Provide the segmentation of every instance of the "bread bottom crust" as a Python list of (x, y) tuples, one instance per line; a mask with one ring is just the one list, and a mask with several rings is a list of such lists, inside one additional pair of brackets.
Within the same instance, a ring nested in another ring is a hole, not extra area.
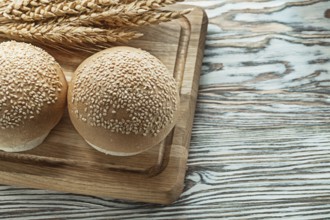
[(32, 140), (28, 141), (21, 145), (13, 146), (8, 146), (2, 145), (0, 142), (0, 150), (7, 152), (20, 152), (30, 150), (38, 146), (45, 140), (49, 133), (47, 133), (39, 137)]
[(106, 150), (93, 144), (89, 142), (85, 139), (86, 142), (92, 147), (98, 151), (104, 153), (108, 155), (117, 156), (133, 156), (138, 154), (144, 151), (129, 153), (118, 152), (110, 151)]

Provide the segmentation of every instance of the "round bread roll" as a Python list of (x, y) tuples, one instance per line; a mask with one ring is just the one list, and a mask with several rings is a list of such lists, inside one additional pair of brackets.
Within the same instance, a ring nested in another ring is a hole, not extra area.
[(160, 143), (169, 133), (174, 126), (177, 117), (179, 101), (179, 95), (176, 81), (162, 62), (147, 52), (142, 50), (129, 47), (114, 47), (100, 52), (92, 56), (83, 62), (75, 72), (69, 87), (68, 96), (68, 104), (71, 120), (76, 129), (89, 145), (104, 153), (117, 156), (128, 156), (140, 153)]
[(13, 41), (0, 43), (0, 80), (1, 84), (0, 89), (0, 150), (8, 152), (18, 152), (28, 150), (40, 145), (47, 136), (52, 128), (58, 123), (64, 111), (66, 103), (67, 84), (60, 66), (51, 55), (41, 49), (26, 43), (21, 43)]

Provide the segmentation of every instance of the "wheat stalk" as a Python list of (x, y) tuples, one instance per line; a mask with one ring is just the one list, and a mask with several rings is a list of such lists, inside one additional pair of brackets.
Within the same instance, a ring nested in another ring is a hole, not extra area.
[(185, 15), (191, 12), (191, 9), (185, 9), (187, 10), (179, 11), (149, 11), (143, 14), (127, 19), (127, 21), (120, 24), (119, 21), (114, 25), (117, 26), (143, 26), (147, 25), (158, 24), (163, 22), (167, 22), (172, 20), (180, 18)]
[(190, 10), (176, 11), (167, 11), (159, 10), (158, 8), (168, 5), (174, 4), (183, 0), (22, 0), (18, 1), (14, 0), (0, 0), (0, 37), (9, 39), (20, 40), (47, 45), (57, 48), (77, 48), (82, 49), (89, 48), (87, 44), (92, 44), (98, 47), (106, 46), (110, 43), (119, 42), (124, 42), (142, 36), (142, 34), (134, 31), (129, 31), (127, 28), (161, 23), (177, 19), (190, 12)]
[(30, 11), (32, 7), (36, 7), (45, 6), (52, 3), (57, 3), (65, 1), (66, 0), (25, 0), (17, 1), (13, 0), (11, 1), (6, 1), (8, 2), (12, 2), (9, 4), (7, 4), (7, 10), (14, 10), (24, 12)]
[(163, 7), (169, 5), (176, 4), (174, 3), (185, 1), (183, 0), (145, 0), (143, 1), (135, 1), (137, 2), (137, 6), (143, 9), (149, 10), (152, 9)]
[[(96, 12), (89, 14), (83, 14), (78, 16), (68, 17), (66, 18), (67, 22), (73, 25), (77, 26), (81, 25), (86, 26), (94, 25), (95, 26), (108, 26), (112, 27), (135, 26), (151, 24), (157, 24), (163, 22), (168, 21), (179, 18), (186, 14), (192, 10), (186, 10), (179, 12), (167, 12), (155, 10), (150, 8), (148, 10), (144, 7), (155, 7), (155, 2), (158, 2), (157, 5), (162, 4), (169, 4), (175, 2), (171, 0), (150, 0), (142, 2), (138, 2), (135, 1), (128, 6), (126, 5), (115, 6), (110, 9), (106, 11), (100, 12)], [(158, 22), (154, 19), (159, 19), (159, 22)]]
[(0, 36), (6, 38), (24, 40), (31, 42), (48, 43), (59, 43), (82, 44), (86, 43), (91, 44), (104, 44), (118, 42), (126, 42), (132, 39), (137, 38), (141, 36), (141, 34), (131, 31), (127, 31), (123, 29), (114, 29), (110, 30), (106, 29), (90, 27), (77, 27), (66, 25), (57, 25), (53, 23), (49, 24), (45, 24), (25, 23), (21, 24), (17, 23), (13, 23), (0, 26)]
[[(183, 0), (135, 0), (128, 4), (118, 4), (118, 0), (89, 0), (71, 1), (56, 0), (61, 2), (49, 3), (47, 4), (45, 3), (38, 5), (34, 3), (37, 7), (28, 7), (24, 5), (29, 1), (19, 3), (14, 3), (8, 6), (7, 10), (5, 11), (4, 16), (11, 20), (24, 21), (35, 21), (42, 20), (50, 18), (55, 18), (70, 15), (82, 15), (80, 14), (95, 16), (97, 15), (90, 13), (99, 12), (101, 15), (101, 17), (110, 16), (116, 14), (119, 16), (133, 16), (150, 10), (172, 4)], [(43, 0), (48, 2), (50, 0)]]
[(9, 5), (6, 10), (4, 14), (7, 18), (14, 20), (21, 21), (19, 20), (26, 21), (33, 21), (44, 20), (44, 19), (60, 17), (68, 15), (78, 15), (84, 13), (90, 13), (96, 11), (103, 11), (102, 5), (114, 5), (118, 4), (118, 0), (107, 0), (106, 3), (108, 4), (102, 3), (101, 5), (99, 0), (92, 0), (68, 1), (58, 0), (58, 2), (51, 2), (47, 4), (42, 4), (35, 7), (28, 7), (21, 5), (22, 7), (17, 6), (16, 8), (14, 4)]
[(69, 18), (71, 24), (75, 26), (79, 26), (81, 25), (88, 26), (92, 25), (96, 26), (117, 27), (134, 27), (150, 25), (157, 24), (164, 22), (166, 22), (183, 17), (185, 15), (191, 12), (191, 9), (187, 9), (182, 11), (149, 11), (142, 14), (130, 17), (116, 16), (98, 17), (98, 19), (91, 19), (90, 17), (84, 16), (79, 19), (75, 19)]

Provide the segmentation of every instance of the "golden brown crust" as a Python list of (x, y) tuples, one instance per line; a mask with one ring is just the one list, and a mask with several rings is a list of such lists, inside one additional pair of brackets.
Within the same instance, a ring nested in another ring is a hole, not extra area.
[[(177, 115), (177, 108), (179, 104), (179, 96), (176, 82), (165, 66), (159, 60), (148, 53), (138, 49), (127, 47), (115, 47), (100, 52), (85, 60), (78, 68), (75, 73), (69, 86), (68, 95), (68, 104), (70, 117), (75, 127), (78, 131), (89, 144), (98, 148), (104, 149), (104, 152), (114, 155), (133, 155), (141, 152), (161, 142), (171, 130), (175, 123)], [(106, 61), (114, 65), (103, 64)], [(102, 114), (95, 114), (95, 109)], [(135, 80), (128, 80), (131, 76)], [(117, 86), (122, 90), (117, 90)], [(98, 61), (100, 64), (95, 65)], [(107, 96), (108, 101), (105, 100)]]
[[(0, 108), (0, 112), (8, 111), (12, 111), (13, 108), (18, 109), (19, 113), (17, 114), (22, 114), (23, 116), (28, 115), (28, 117), (21, 117), (21, 120), (14, 124), (9, 120), (5, 121), (2, 117), (0, 132), (0, 150), (14, 152), (27, 150), (37, 146), (42, 140), (59, 121), (63, 114), (66, 104), (67, 84), (62, 70), (59, 64), (55, 62), (51, 65), (46, 67), (49, 69), (37, 74), (47, 74), (47, 70), (52, 70), (56, 77), (53, 79), (62, 86), (54, 93), (57, 96), (38, 103), (40, 107), (35, 109), (31, 107), (28, 113), (26, 111), (27, 106), (32, 106), (37, 104), (37, 98), (31, 99), (24, 93), (18, 93), (14, 95), (18, 98), (22, 97), (22, 104), (13, 103), (11, 107), (10, 103)], [(33, 83), (27, 82), (21, 82), (23, 88), (27, 89), (29, 86), (29, 91), (33, 91), (35, 89)], [(34, 72), (31, 71), (26, 71), (27, 77)], [(18, 83), (21, 78), (17, 78), (13, 75), (15, 81)], [(24, 49), (34, 50), (33, 46)], [(15, 46), (19, 47), (22, 43), (15, 45)], [(41, 66), (48, 63), (40, 63)], [(37, 71), (35, 67), (31, 69)], [(15, 91), (11, 91), (12, 95)], [(44, 53), (39, 56), (45, 55)], [(10, 126), (7, 125), (11, 122)], [(16, 44), (14, 41), (12, 44)], [(4, 72), (0, 73), (0, 74), (4, 74)]]

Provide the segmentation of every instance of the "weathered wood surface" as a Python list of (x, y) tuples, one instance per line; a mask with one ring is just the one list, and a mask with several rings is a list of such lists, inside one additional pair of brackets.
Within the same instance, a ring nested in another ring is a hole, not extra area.
[(161, 206), (138, 203), (130, 203), (108, 199), (2, 186), (0, 190), (0, 219), (41, 219), (46, 218), (61, 219), (65, 218), (88, 219), (126, 219), (130, 218), (169, 219), (316, 219), (330, 219), (330, 46), (330, 1), (304, 0), (260, 1), (230, 1), (210, 0), (189, 2), (206, 8), (210, 20), (197, 108), (189, 157), (185, 189), (181, 199), (171, 206)]

